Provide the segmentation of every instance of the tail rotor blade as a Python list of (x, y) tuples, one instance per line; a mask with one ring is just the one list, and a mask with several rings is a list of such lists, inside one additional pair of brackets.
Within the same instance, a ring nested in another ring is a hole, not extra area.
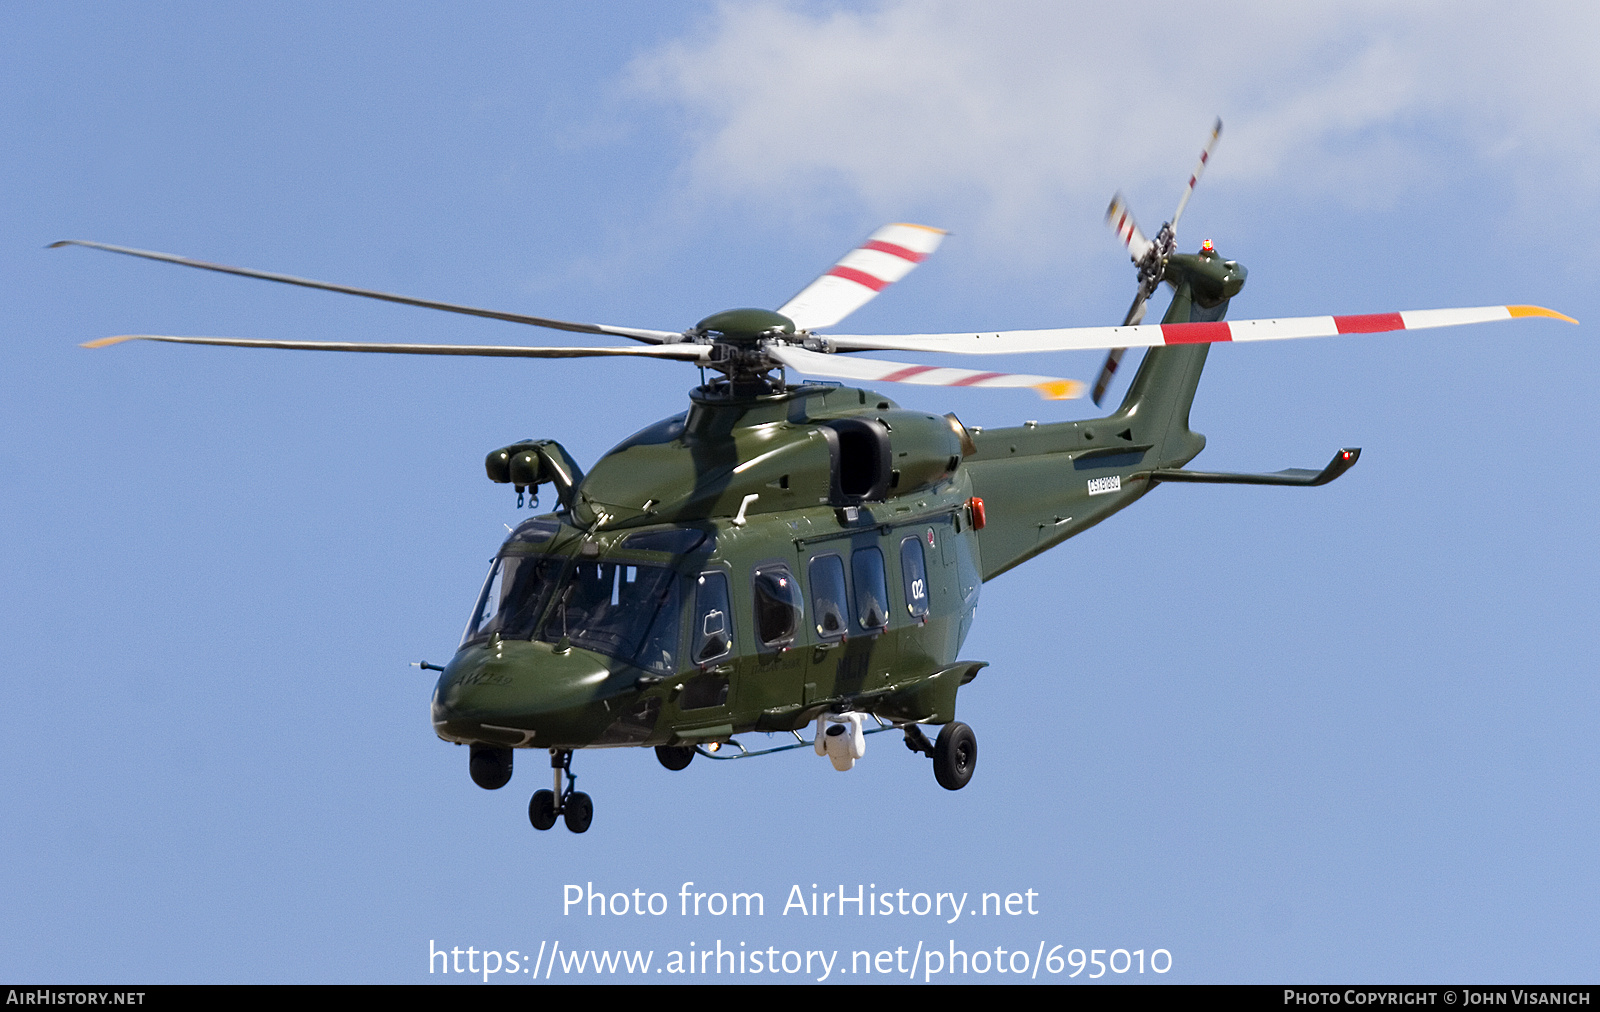
[[(1128, 349), (1119, 347), (1110, 350), (1093, 387), (1091, 396), (1094, 404), (1098, 407), (1114, 378), (1119, 364)], [(1148, 295), (1142, 284), (1125, 317), (1123, 326), (1137, 326), (1144, 319)]]
[(1141, 291), (1125, 318), (1123, 326), (1136, 326), (1141, 324), (1146, 314), (1148, 296)]
[(1114, 377), (1121, 360), (1127, 349), (1123, 348), (1115, 348), (1110, 350), (1094, 385), (1091, 396), (1094, 404), (1099, 406)]
[(1153, 245), (1136, 223), (1123, 195), (1119, 192), (1113, 198), (1107, 210), (1106, 220), (1130, 254), (1131, 259), (1136, 263), (1142, 262)]
[(1186, 187), (1171, 221), (1171, 227), (1175, 234), (1177, 224), (1191, 196), (1199, 178), (1203, 173), (1220, 136), (1222, 126), (1220, 116), (1215, 122), (1212, 131)]
[[(1176, 227), (1220, 137), (1223, 121), (1218, 117), (1171, 220), (1163, 225), (1155, 241), (1148, 240), (1139, 229), (1120, 192), (1114, 197), (1108, 210), (1107, 219), (1128, 250), (1133, 261), (1139, 266), (1140, 280), (1139, 289), (1123, 323), (1123, 327), (1138, 326), (1144, 317), (1147, 300), (1161, 281), (1166, 260), (1176, 249)], [(1092, 390), (1092, 400), (1098, 406), (1110, 386), (1126, 349), (1119, 347), (1110, 350)]]

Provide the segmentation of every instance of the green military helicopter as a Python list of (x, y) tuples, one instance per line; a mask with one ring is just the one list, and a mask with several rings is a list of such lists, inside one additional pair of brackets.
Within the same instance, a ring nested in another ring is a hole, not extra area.
[[(727, 760), (808, 747), (845, 771), (864, 755), (866, 735), (896, 729), (909, 749), (930, 758), (937, 783), (953, 791), (967, 785), (977, 764), (977, 737), (956, 716), (958, 693), (986, 664), (961, 657), (983, 583), (1096, 524), (1166, 482), (1317, 486), (1353, 467), (1361, 451), (1342, 448), (1323, 469), (1247, 474), (1185, 470), (1206, 443), (1188, 424), (1190, 407), (1211, 343), (1426, 328), (1560, 313), (1528, 306), (1223, 322), (1247, 272), (1206, 243), (1197, 254), (1176, 253), (1175, 226), (1221, 129), (1219, 122), (1171, 222), (1147, 240), (1118, 196), (1107, 217), (1139, 269), (1139, 293), (1120, 327), (898, 336), (822, 335), (938, 248), (942, 231), (903, 223), (884, 227), (778, 310), (740, 309), (717, 313), (680, 332), (576, 323), (431, 301), (91, 242), (63, 242), (227, 273), (555, 329), (635, 340), (633, 347), (531, 347), (380, 344), (129, 335), (88, 342), (94, 348), (134, 339), (258, 348), (541, 358), (629, 356), (690, 362), (703, 371), (686, 412), (642, 429), (584, 471), (554, 439), (520, 440), (487, 455), (488, 478), (514, 487), (519, 502), (550, 485), (560, 508), (518, 525), (497, 552), (454, 657), (440, 672), (430, 707), (439, 738), (470, 746), (470, 774), (483, 789), (508, 783), (516, 748), (549, 751), (555, 788), (534, 793), (528, 811), (535, 829), (588, 830), (594, 807), (570, 771), (575, 749), (652, 746), (663, 766), (681, 771), (698, 755)], [(907, 410), (866, 387), (789, 381), (789, 373), (864, 383), (1033, 388), (1050, 399), (1078, 396), (1085, 385), (1060, 378), (888, 362), (847, 353), (896, 350), (987, 355), (1077, 349), (1110, 350), (1094, 394), (1098, 404), (1126, 347), (1149, 348), (1119, 409), (1101, 418), (995, 429), (968, 428), (954, 416)], [(1174, 293), (1161, 325), (1141, 325), (1146, 301), (1164, 280)], [(789, 733), (794, 742), (751, 749), (736, 737), (753, 732)]]

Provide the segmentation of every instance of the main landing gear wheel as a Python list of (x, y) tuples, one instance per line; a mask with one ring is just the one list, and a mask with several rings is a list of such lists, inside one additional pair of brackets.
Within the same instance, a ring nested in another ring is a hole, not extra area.
[(655, 751), (656, 755), (662, 766), (669, 770), (680, 771), (688, 767), (696, 754), (693, 746), (656, 746)]
[(529, 819), (534, 829), (542, 831), (550, 829), (555, 825), (558, 816), (555, 794), (549, 790), (540, 790), (533, 795), (529, 805)]
[(969, 782), (975, 769), (977, 758), (977, 747), (975, 735), (969, 726), (959, 722), (951, 722), (942, 729), (933, 747), (934, 774), (939, 785), (948, 790), (959, 790)]

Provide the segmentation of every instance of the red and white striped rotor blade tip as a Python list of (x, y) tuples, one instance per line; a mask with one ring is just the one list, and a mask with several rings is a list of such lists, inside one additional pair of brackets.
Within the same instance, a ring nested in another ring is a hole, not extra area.
[(1153, 245), (1138, 226), (1120, 191), (1113, 198), (1107, 210), (1106, 221), (1128, 251), (1134, 263), (1141, 262)]
[(861, 382), (891, 382), (932, 386), (998, 388), (1030, 388), (1046, 399), (1058, 400), (1081, 397), (1086, 385), (1076, 380), (1036, 375), (994, 372), (912, 364), (852, 356), (824, 354), (790, 345), (774, 345), (767, 348), (767, 353), (787, 367), (803, 374)]
[(1538, 306), (1514, 305), (1470, 308), (1420, 310), (1389, 313), (1110, 327), (1094, 327), (978, 333), (876, 336), (830, 335), (826, 339), (832, 350), (845, 351), (900, 350), (907, 351), (935, 351), (965, 354), (1004, 354), (1270, 340), (1412, 330), (1501, 321), (1525, 317), (1546, 317), (1578, 323), (1564, 314)]
[(896, 223), (879, 228), (863, 244), (849, 252), (832, 267), (777, 310), (792, 321), (799, 330), (809, 330), (834, 325), (869, 301), (889, 285), (903, 278), (919, 263), (936, 250), (946, 233), (940, 229), (916, 224)]

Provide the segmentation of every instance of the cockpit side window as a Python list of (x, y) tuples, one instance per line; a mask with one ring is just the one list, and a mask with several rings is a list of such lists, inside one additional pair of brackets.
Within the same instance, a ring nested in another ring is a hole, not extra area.
[(725, 574), (715, 571), (700, 574), (696, 581), (692, 658), (694, 663), (704, 665), (726, 656), (733, 651), (733, 632), (728, 584)]
[(508, 567), (514, 572), (515, 566), (523, 560), (519, 558), (497, 558), (491, 563), (491, 568), (479, 596), (473, 613), (462, 635), (462, 644), (482, 633), (486, 633), (498, 628), (496, 621), (512, 582), (507, 577)]

